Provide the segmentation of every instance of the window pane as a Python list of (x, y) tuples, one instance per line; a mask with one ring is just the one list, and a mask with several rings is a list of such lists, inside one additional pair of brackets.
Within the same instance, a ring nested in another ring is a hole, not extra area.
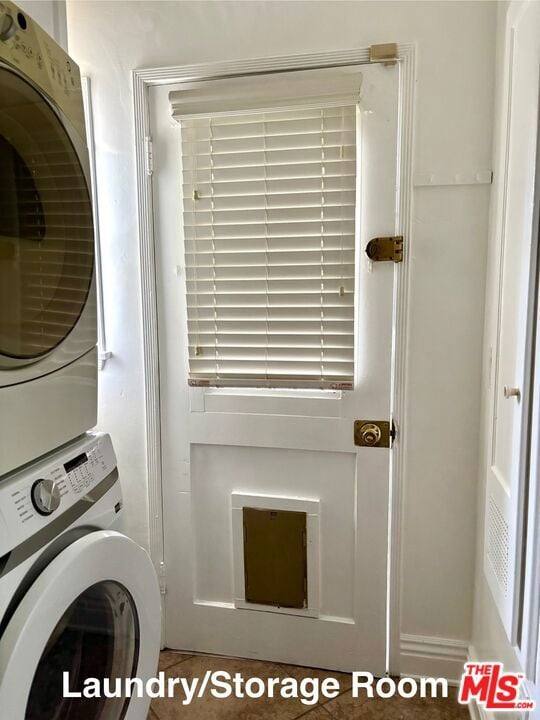
[(354, 374), (355, 221), (356, 211), (356, 105), (296, 110), (182, 120), (183, 214), (186, 261), (186, 280), (189, 338), (190, 384), (195, 384), (351, 388)]

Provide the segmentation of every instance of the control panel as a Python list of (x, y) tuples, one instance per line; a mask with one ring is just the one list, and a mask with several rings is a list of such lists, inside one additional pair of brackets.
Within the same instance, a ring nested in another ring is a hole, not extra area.
[(34, 22), (30, 16), (8, 0), (0, 0), (0, 60), (22, 73), (53, 101), (70, 121), (83, 140), (85, 138), (84, 119), (81, 91), (80, 73), (78, 67), (57, 43)]
[(116, 470), (116, 459), (109, 434), (89, 434), (82, 439), (4, 479), (0, 480), (0, 556), (11, 548), (4, 549), (4, 539), (13, 547), (37, 532), (79, 501), (85, 502), (90, 499), (90, 493)]

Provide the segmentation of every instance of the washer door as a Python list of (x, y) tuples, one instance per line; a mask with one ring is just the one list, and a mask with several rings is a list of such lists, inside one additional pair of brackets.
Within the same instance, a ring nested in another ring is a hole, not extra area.
[(71, 693), (82, 692), (86, 678), (109, 679), (111, 689), (115, 689), (115, 682), (136, 676), (144, 681), (156, 675), (160, 645), (160, 592), (155, 572), (147, 553), (127, 537), (112, 531), (98, 531), (77, 540), (50, 563), (27, 592), (10, 621), (0, 641), (0, 705), (3, 715), (15, 720), (143, 720), (148, 712), (149, 699), (118, 697), (64, 698), (65, 672), (69, 673), (67, 684)]
[(32, 363), (48, 354), (63, 341), (75, 326), (85, 306), (93, 275), (94, 243), (92, 214), (86, 178), (73, 142), (76, 138), (68, 133), (68, 125), (46, 99), (26, 80), (13, 70), (0, 65), (0, 367), (10, 368)]

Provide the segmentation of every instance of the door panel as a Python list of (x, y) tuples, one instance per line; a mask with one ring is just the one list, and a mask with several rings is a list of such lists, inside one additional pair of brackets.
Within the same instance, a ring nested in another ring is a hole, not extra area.
[[(386, 617), (390, 449), (356, 447), (352, 438), (355, 418), (390, 419), (394, 284), (399, 267), (387, 262), (371, 266), (363, 250), (371, 237), (395, 233), (398, 111), (398, 67), (365, 66), (358, 120), (359, 165), (356, 262), (355, 353), (355, 388), (351, 391), (208, 389), (187, 387), (186, 321), (181, 201), (180, 128), (170, 117), (168, 93), (179, 86), (151, 87), (151, 123), (154, 146), (154, 197), (159, 311), (166, 580), (166, 644), (171, 647), (351, 670), (359, 665), (382, 675), (386, 669)], [(251, 606), (238, 596), (240, 544), (234, 505), (242, 495), (250, 498), (248, 506), (300, 510), (308, 507), (308, 585), (317, 587), (316, 603), (300, 610)]]
[(232, 544), (229, 540), (231, 529), (231, 493), (248, 493), (265, 496), (289, 496), (292, 487), (298, 497), (318, 499), (322, 505), (320, 535), (332, 539), (332, 543), (323, 544), (320, 549), (319, 571), (321, 595), (320, 600), (320, 614), (352, 620), (354, 613), (353, 605), (354, 587), (354, 525), (355, 455), (351, 453), (324, 452), (253, 447), (234, 447), (218, 445), (193, 445), (191, 458), (193, 535), (195, 546), (195, 588), (194, 593), (197, 601), (235, 603), (233, 577), (234, 561)]
[(526, 379), (526, 354), (534, 196), (535, 164), (537, 141), (539, 94), (540, 41), (537, 30), (540, 22), (540, 6), (535, 3), (518, 4), (511, 10), (507, 36), (506, 73), (507, 123), (506, 127), (505, 160), (498, 199), (499, 281), (496, 303), (498, 317), (492, 352), (493, 362), (491, 460), (488, 470), (486, 498), (484, 570), (510, 641), (515, 644), (517, 614), (514, 609), (518, 593), (522, 530), (520, 523), (522, 498), (521, 465), (522, 434), (525, 430), (523, 404)]

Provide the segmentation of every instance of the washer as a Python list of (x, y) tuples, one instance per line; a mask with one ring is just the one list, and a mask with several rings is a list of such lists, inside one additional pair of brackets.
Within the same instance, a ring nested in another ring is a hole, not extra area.
[(122, 501), (115, 456), (109, 436), (102, 434), (89, 435), (9, 476), (0, 483), (0, 705), (3, 717), (13, 720), (74, 720), (79, 717), (92, 720), (146, 720), (149, 698), (63, 698), (64, 672), (68, 672), (70, 693), (81, 691), (86, 678), (114, 678), (137, 677), (144, 681), (156, 675), (160, 645), (160, 591), (155, 571), (147, 553), (133, 541), (112, 529), (120, 513)]
[(0, 0), (0, 476), (58, 447), (95, 426), (97, 407), (96, 301), (94, 269), (94, 239), (82, 93), (78, 67), (52, 39), (13, 3)]

